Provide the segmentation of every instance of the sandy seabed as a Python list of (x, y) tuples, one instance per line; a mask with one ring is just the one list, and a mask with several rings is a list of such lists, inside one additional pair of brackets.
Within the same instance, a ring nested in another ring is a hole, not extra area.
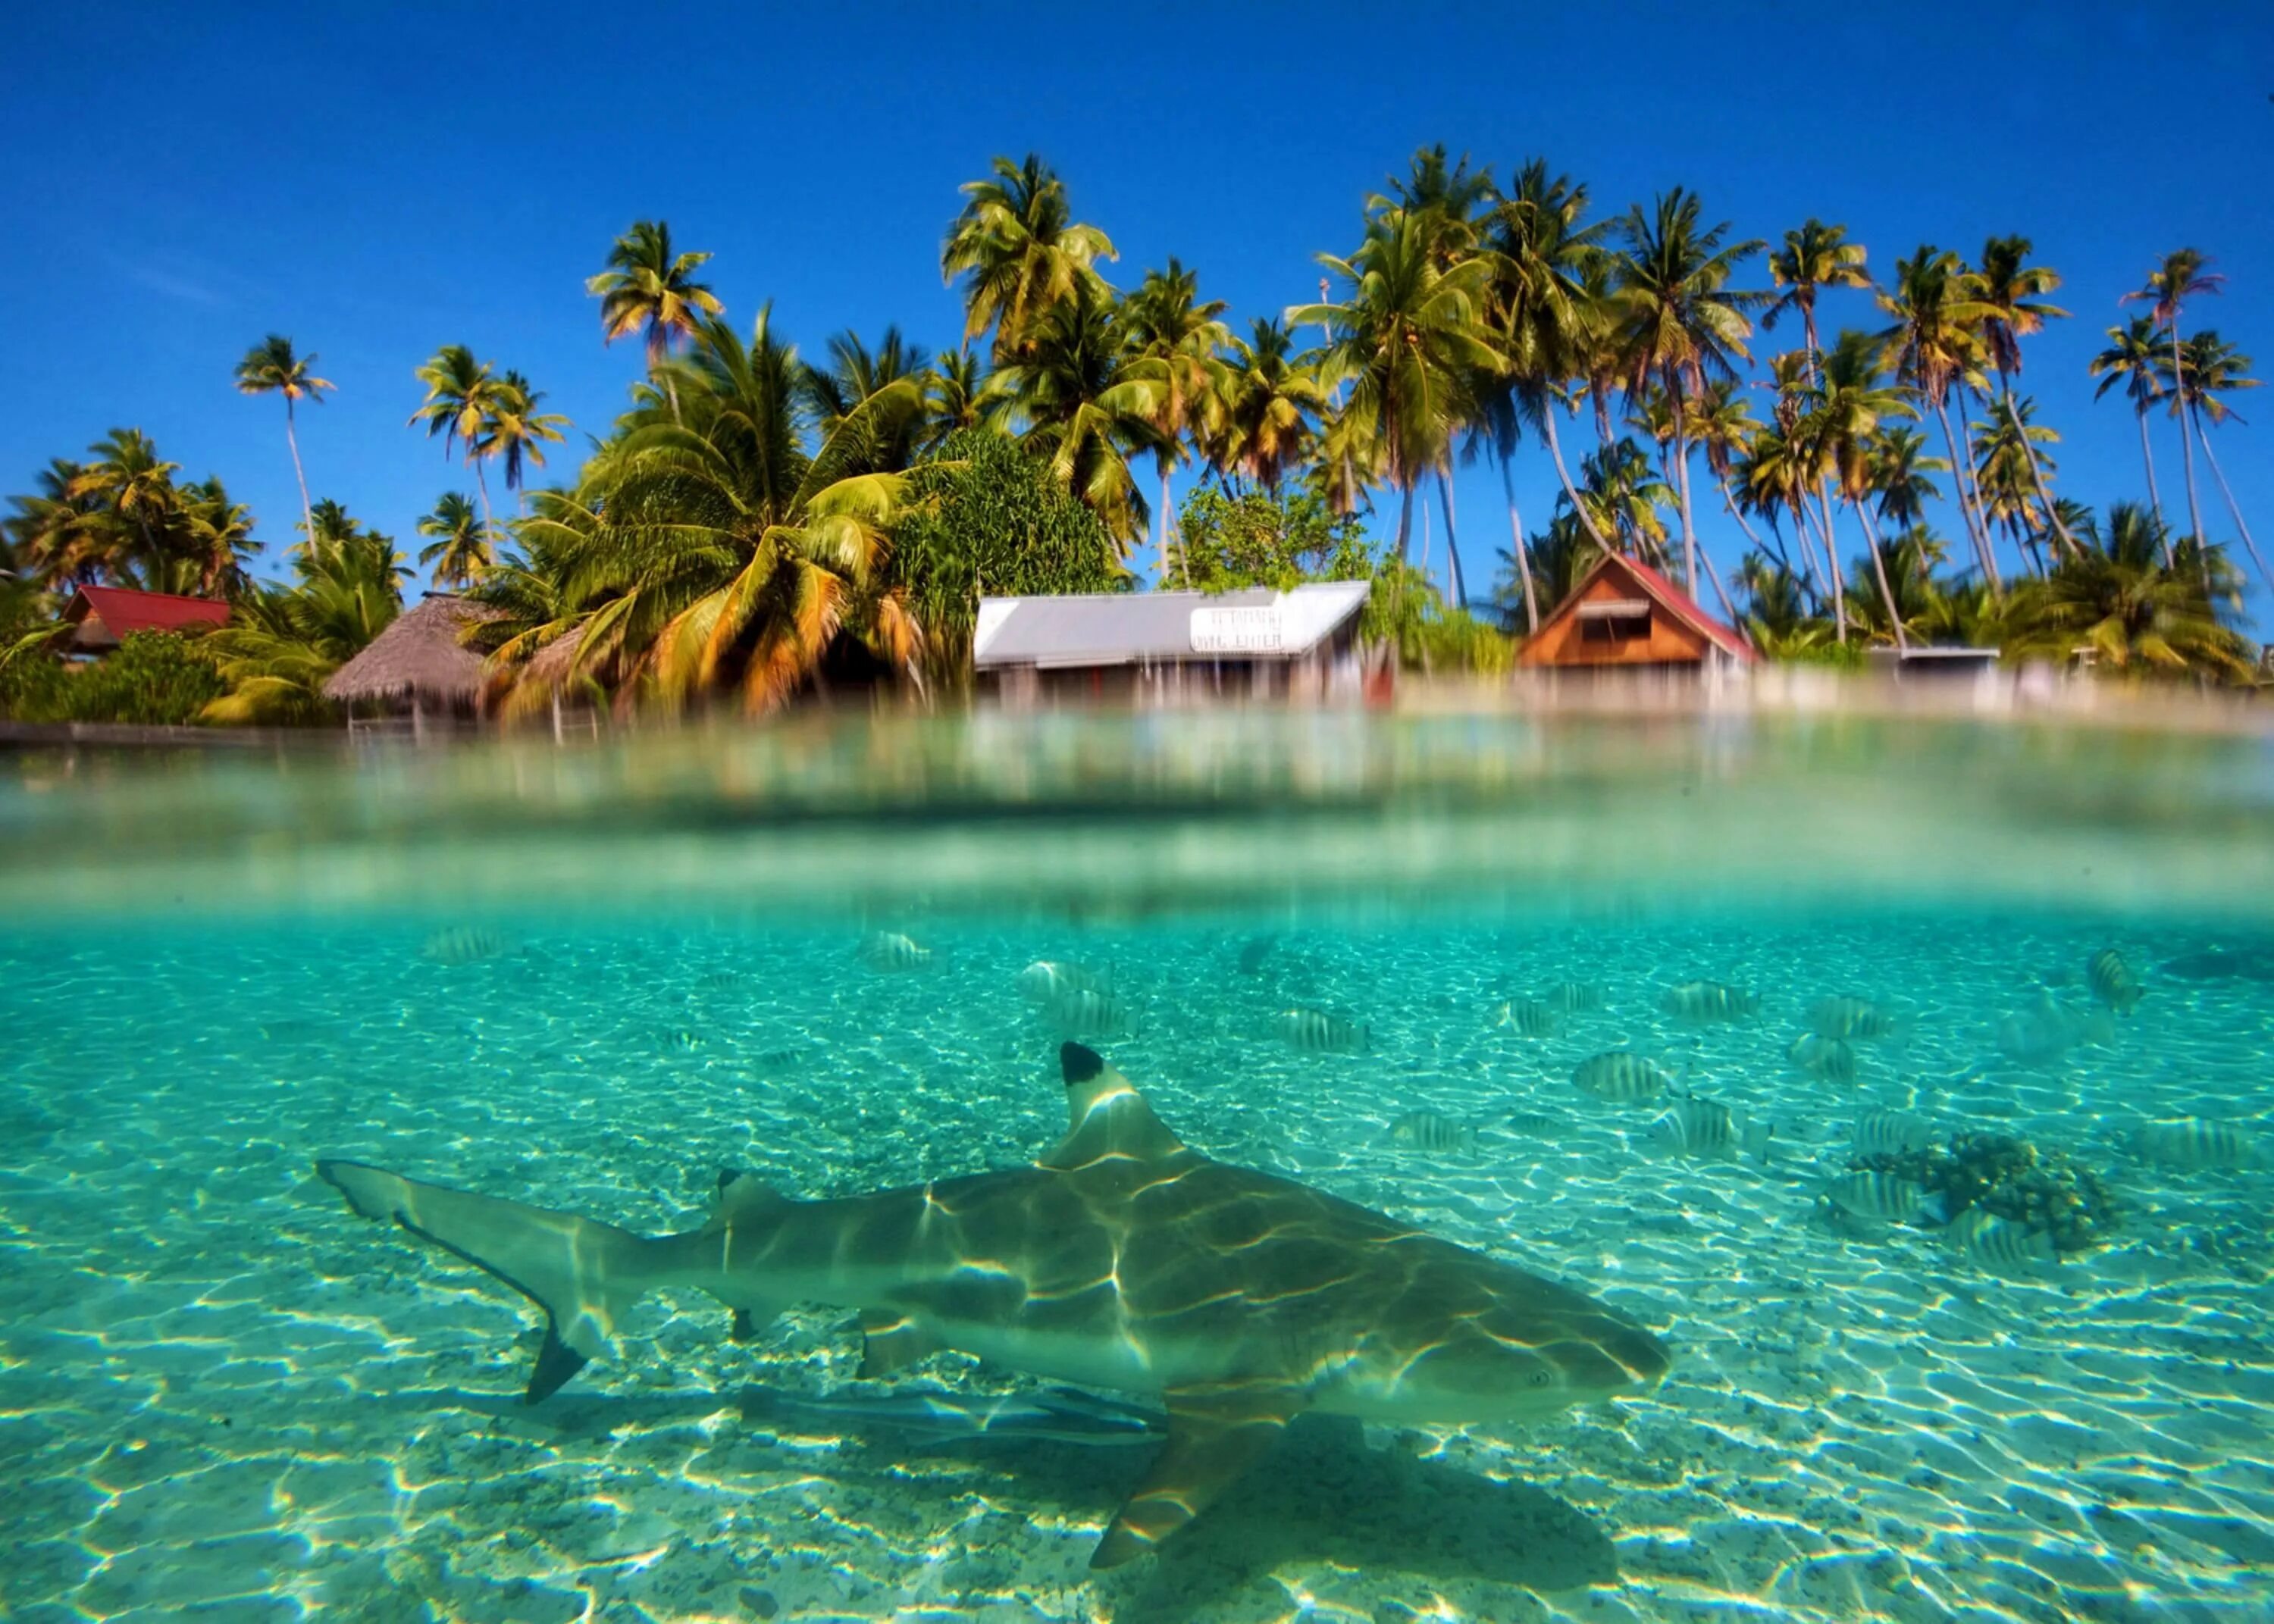
[[(2139, 1118), (2187, 1114), (2255, 1124), (2273, 1104), (2274, 986), (2158, 977), (2154, 966), (2201, 938), (2074, 924), (1892, 917), (1820, 928), (1781, 919), (1537, 929), (1215, 926), (1122, 932), (908, 924), (937, 954), (926, 972), (872, 975), (843, 930), (512, 929), (497, 957), (450, 966), (421, 959), (419, 930), (246, 928), (0, 937), (0, 1613), (21, 1624), (124, 1620), (1336, 1620), (2274, 1621), (2274, 1172), (2151, 1169), (2123, 1148)], [(1669, 1338), (1678, 1363), (1659, 1393), (1526, 1429), (1405, 1430), (1302, 1420), (1257, 1473), (1157, 1558), (1093, 1577), (1089, 1548), (1143, 1464), (1145, 1445), (927, 1437), (894, 1417), (896, 1396), (1016, 1390), (1022, 1379), (943, 1354), (897, 1385), (859, 1383), (849, 1315), (801, 1309), (739, 1345), (708, 1298), (651, 1297), (610, 1359), (538, 1408), (518, 1403), (536, 1335), (528, 1306), (486, 1277), (350, 1214), (310, 1165), (329, 1154), (659, 1231), (698, 1215), (719, 1165), (749, 1166), (793, 1193), (851, 1193), (1031, 1158), (1062, 1129), (1052, 1037), (1013, 989), (1019, 967), (1043, 957), (1111, 966), (1141, 1034), (1101, 1044), (1196, 1147), (1303, 1179), (1607, 1297)], [(2109, 1177), (2122, 1204), (2113, 1246), (2019, 1275), (1988, 1272), (1921, 1229), (1840, 1233), (1817, 1201), (1864, 1103), (2066, 1148)], [(1650, 1139), (1657, 1107), (1600, 1105), (1570, 1086), (1579, 1059), (1630, 1045), (1778, 1130), (1767, 1162), (1667, 1156)], [(2044, 985), (2081, 1010), (2085, 958), (2113, 943), (2142, 970), (2150, 995), (2110, 1040), (2029, 1067), (1999, 1054), (1996, 1026)], [(1796, 1071), (1784, 1053), (1812, 998), (1866, 993), (1905, 1013), (1851, 1089)], [(1370, 1054), (1306, 1057), (1267, 1035), (1269, 1013), (1298, 1004), (1370, 1021)], [(1606, 1007), (1536, 1040), (1493, 1024), (1499, 1003), (1570, 980), (1600, 986)], [(1697, 975), (1759, 990), (1758, 1017), (1699, 1027), (1660, 1013), (1660, 991)], [(1474, 1149), (1419, 1154), (1387, 1129), (1416, 1109), (1479, 1127)]]

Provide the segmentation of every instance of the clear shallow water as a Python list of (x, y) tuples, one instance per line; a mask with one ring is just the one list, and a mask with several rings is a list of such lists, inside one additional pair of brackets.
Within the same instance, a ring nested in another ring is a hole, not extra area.
[[(629, 751), (124, 769), (24, 763), (5, 795), (0, 978), (0, 1615), (41, 1621), (103, 1618), (835, 1618), (2262, 1620), (2274, 1615), (2272, 1173), (2151, 1166), (2131, 1146), (2142, 1120), (2197, 1116), (2267, 1132), (2274, 986), (2187, 956), (2268, 949), (2263, 756), (2257, 741), (1749, 724), (1391, 726), (1189, 722), (970, 734), (851, 729), (644, 742)], [(486, 1277), (350, 1214), (310, 1165), (331, 1154), (661, 1232), (701, 1213), (720, 1165), (751, 1168), (792, 1194), (850, 1194), (1031, 1159), (1064, 1129), (1054, 1034), (1013, 985), (1037, 958), (1111, 968), (1138, 1031), (1098, 1042), (1196, 1147), (1307, 1182), (1604, 1297), (1668, 1339), (1677, 1364), (1658, 1393), (1526, 1427), (1303, 1426), (1159, 1559), (1093, 1577), (1088, 1553), (1145, 1458), (1126, 1435), (960, 1440), (915, 1425), (907, 1398), (1031, 1393), (1030, 1380), (945, 1354), (894, 1384), (861, 1383), (848, 1315), (805, 1308), (738, 1345), (707, 1297), (664, 1292), (640, 1305), (610, 1358), (535, 1409), (517, 1403), (535, 1342), (527, 1305)], [(2053, 1267), (1990, 1270), (1925, 1228), (1836, 1226), (1818, 1199), (1867, 1104), (2067, 1151), (2109, 1180), (2120, 1207), (2112, 1245)], [(1777, 1132), (1766, 1160), (1669, 1156), (1651, 1135), (1662, 1104), (1602, 1104), (1571, 1086), (1578, 1062), (1615, 1047), (1647, 1053)], [(1905, 1017), (1847, 1086), (1794, 1069), (1785, 1053), (1817, 997), (1867, 994)], [(1600, 987), (1605, 1006), (1538, 1039), (1495, 1024), (1502, 1003), (1570, 981)], [(1369, 1022), (1368, 1054), (1299, 1055), (1268, 1024), (1296, 1004)], [(2085, 961), (2117, 946), (2148, 986), (2135, 1013), (2085, 1032)], [(1701, 1026), (1661, 1011), (1665, 987), (1700, 976), (1758, 991), (1758, 1016)], [(2022, 1063), (2000, 1026), (2051, 997), (2093, 1041)], [(922, 972), (876, 974), (856, 951), (872, 928), (906, 929), (936, 954)], [(1424, 1154), (1388, 1131), (1417, 1109), (1477, 1128), (1473, 1147)], [(501, 951), (455, 965), (421, 956), (435, 930), (493, 928)], [(1324, 741), (1344, 752), (1299, 785), (1293, 768)]]

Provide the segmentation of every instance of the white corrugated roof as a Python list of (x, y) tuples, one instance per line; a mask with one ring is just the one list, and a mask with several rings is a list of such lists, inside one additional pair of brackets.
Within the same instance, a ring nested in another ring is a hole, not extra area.
[[(1265, 587), (1219, 594), (1182, 591), (981, 598), (975, 628), (974, 664), (979, 669), (1019, 665), (1080, 666), (1257, 658), (1291, 658), (1310, 651), (1361, 609), (1370, 589), (1367, 581), (1306, 583), (1283, 593)], [(1276, 610), (1277, 649), (1267, 654), (1224, 654), (1194, 650), (1193, 611), (1249, 608)]]

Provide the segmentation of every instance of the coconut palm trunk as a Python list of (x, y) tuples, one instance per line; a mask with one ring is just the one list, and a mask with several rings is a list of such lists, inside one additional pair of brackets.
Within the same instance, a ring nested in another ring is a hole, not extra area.
[(1772, 553), (1788, 573), (1791, 567), (1781, 543), (1773, 545), (1764, 541), (1745, 519), (1735, 502), (1733, 495), (1726, 479), (1717, 477), (1717, 485), (1723, 498), (1725, 511), (1737, 525), (1753, 550)]
[[(1162, 589), (1165, 589), (1169, 583), (1171, 553), (1170, 508), (1171, 470), (1165, 462), (1159, 466), (1160, 499), (1159, 503), (1159, 579)], [(1190, 584), (1188, 562), (1184, 568), (1186, 584)]]
[(2033, 488), (2063, 549), (2071, 553), (2076, 552), (2076, 544), (2052, 500), (2035, 453), (2022, 428), (2020, 418), (2014, 409), (2008, 376), (2000, 371), (2001, 395), (2008, 418), (2014, 425), (2029, 474)]
[(1717, 570), (1713, 565), (1709, 553), (1701, 553), (1701, 560), (1724, 615), (1726, 622), (1743, 635), (1741, 623)]
[(1875, 577), (1890, 619), (1890, 623), (1899, 654), (1908, 651), (1907, 635), (1886, 568), (1880, 539), (1866, 505), (1858, 500), (1850, 502), (1857, 515), (1860, 527), (1864, 532), (1873, 567)]
[(2002, 596), (2002, 584), (1991, 548), (1978, 523), (1965, 473), (1967, 463), (1960, 453), (1945, 399), (1933, 402), (1937, 417), (1944, 433), (1957, 490), (1962, 521), (1994, 598)]
[(1849, 628), (1844, 597), (1844, 573), (1839, 569), (1836, 550), (1836, 533), (1828, 496), (1820, 484), (1815, 492), (1820, 511), (1823, 537), (1834, 599), (1836, 642), (1844, 646)]
[(1457, 545), (1454, 498), (1449, 472), (1440, 468), (1438, 474), (1441, 502), (1447, 528), (1449, 582), (1455, 606), (1466, 607), (1465, 581)]
[(1510, 459), (1504, 455), (1500, 458), (1512, 538), (1512, 554), (1517, 565), (1523, 592), (1528, 632), (1536, 634), (1539, 625), (1536, 589), (1528, 556), (1528, 550), (1514, 489)]
[(2199, 416), (2191, 413), (2203, 450), (2246, 548), (2270, 592), (2274, 592), (2274, 574), (2270, 574), (2265, 561), (2259, 553), (2236, 500), (2218, 463)]
[(288, 446), (295, 465), (296, 479), (303, 500), (304, 515), (304, 534), (312, 537), (312, 511), (300, 454), (297, 448), (293, 402), (289, 393), (286, 396)]
[(1695, 597), (1698, 575), (1698, 545), (1692, 521), (1688, 444), (1681, 425), (1685, 405), (1677, 378), (1669, 392), (1673, 419), (1672, 455), (1675, 466), (1676, 482), (1683, 547), (1685, 588)]
[(1412, 481), (1408, 479), (1401, 481), (1401, 499), (1397, 540), (1397, 553), (1400, 564), (1409, 563), (1411, 559), (1410, 545), (1414, 490)]
[(1547, 441), (1563, 490), (1588, 537), (1605, 553), (1615, 553), (1619, 550), (1607, 539), (1593, 521), (1572, 481), (1561, 449), (1552, 407), (1541, 413)]
[(2142, 402), (2135, 407), (2135, 412), (2151, 508), (2157, 522), (2165, 568), (2171, 568), (2174, 561), (2167, 525), (2162, 511), (2153, 462), (2146, 402)]
[(495, 534), (489, 496), (487, 491), (484, 458), (478, 454), (470, 453), (468, 459), (475, 467), (483, 514), (485, 538)]
[[(2185, 481), (2192, 533), (2200, 545), (2207, 542), (2201, 517), (2198, 493), (2187, 425), (2183, 416), (2180, 433)], [(2178, 311), (2175, 302), (2171, 323), (2173, 367), (2173, 389), (2185, 412), (2186, 390), (2183, 354), (2178, 321)]]

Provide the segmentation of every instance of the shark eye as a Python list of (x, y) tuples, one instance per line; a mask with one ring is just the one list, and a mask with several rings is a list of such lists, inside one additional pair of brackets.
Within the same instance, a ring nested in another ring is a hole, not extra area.
[(1531, 1373), (1528, 1379), (1529, 1385), (1534, 1387), (1541, 1387), (1550, 1385), (1551, 1378), (1548, 1372), (1544, 1370), (1536, 1370)]

